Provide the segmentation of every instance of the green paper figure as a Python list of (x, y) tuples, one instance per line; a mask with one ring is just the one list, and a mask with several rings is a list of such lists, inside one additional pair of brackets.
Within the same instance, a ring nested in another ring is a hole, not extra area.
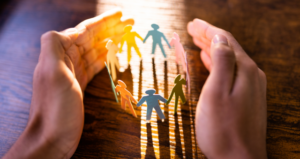
[(142, 42), (143, 40), (143, 39), (139, 34), (134, 31), (130, 31), (132, 30), (132, 26), (130, 25), (126, 25), (124, 29), (125, 33), (122, 38), (121, 42), (120, 51), (119, 49), (120, 54), (122, 52), (122, 48), (124, 44), (125, 40), (127, 43), (127, 49), (128, 59), (128, 63), (130, 62), (131, 58), (131, 48), (133, 47), (140, 58), (141, 58), (141, 54), (138, 47), (137, 46), (135, 39), (135, 37), (138, 37)]
[(181, 75), (177, 75), (177, 76), (174, 81), (175, 85), (173, 88), (168, 100), (166, 103), (168, 105), (170, 102), (174, 94), (175, 94), (175, 103), (174, 114), (178, 113), (177, 112), (178, 103), (179, 97), (180, 97), (183, 104), (186, 102), (186, 99), (183, 92), (182, 85), (186, 85), (186, 81), (185, 79), (181, 79)]
[(112, 90), (113, 90), (116, 101), (118, 104), (118, 100), (117, 95), (115, 90), (115, 86), (113, 81), (108, 67), (105, 61), (105, 65), (106, 67), (110, 78)]

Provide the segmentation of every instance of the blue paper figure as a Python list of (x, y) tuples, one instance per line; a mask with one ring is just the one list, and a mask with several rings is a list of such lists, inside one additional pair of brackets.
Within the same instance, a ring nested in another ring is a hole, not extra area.
[(161, 49), (162, 52), (165, 58), (167, 57), (164, 50), (162, 45), (161, 38), (163, 38), (166, 42), (170, 49), (171, 47), (168, 41), (162, 32), (158, 31), (159, 27), (157, 24), (152, 24), (151, 27), (155, 30), (150, 30), (146, 36), (143, 41), (145, 43), (148, 37), (151, 35), (153, 39), (152, 52), (153, 55), (155, 53), (156, 45), (158, 44)]
[(153, 94), (157, 91), (154, 89), (149, 89), (145, 91), (146, 95), (147, 93), (148, 95), (143, 96), (139, 102), (137, 103), (137, 107), (141, 106), (146, 100), (147, 104), (147, 112), (146, 119), (148, 122), (151, 118), (153, 108), (155, 109), (160, 119), (165, 119), (165, 117), (159, 105), (158, 99), (159, 100), (165, 103), (167, 102), (167, 99), (163, 98), (162, 96), (158, 94)]

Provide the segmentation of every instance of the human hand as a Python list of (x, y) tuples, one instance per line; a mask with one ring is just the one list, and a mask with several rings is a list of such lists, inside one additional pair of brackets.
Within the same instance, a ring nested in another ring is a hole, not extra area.
[(266, 78), (264, 72), (258, 68), (254, 61), (248, 56), (239, 44), (230, 33), (196, 18), (193, 22), (189, 22), (188, 27), (188, 32), (193, 38), (194, 43), (202, 49), (201, 54), (201, 58), (205, 66), (210, 72), (209, 76), (203, 87), (197, 107), (196, 116), (196, 133), (197, 141), (201, 149), (208, 158), (220, 158), (224, 159), (229, 158), (242, 158), (246, 159), (255, 158), (267, 158), (266, 149), (266, 82)]
[(99, 71), (103, 69), (107, 51), (105, 47), (106, 43), (105, 39), (109, 38), (118, 43), (124, 33), (123, 29), (126, 25), (135, 23), (132, 18), (121, 22), (122, 12), (118, 10), (114, 10), (102, 14), (98, 16), (84, 21), (75, 27), (61, 32), (50, 31), (42, 35), (41, 40), (41, 51), (38, 63), (34, 72), (33, 83), (33, 92), (28, 124), (21, 136), (4, 157), (4, 159), (13, 158), (70, 158), (77, 148), (83, 128), (84, 120), (83, 93), (88, 83)]

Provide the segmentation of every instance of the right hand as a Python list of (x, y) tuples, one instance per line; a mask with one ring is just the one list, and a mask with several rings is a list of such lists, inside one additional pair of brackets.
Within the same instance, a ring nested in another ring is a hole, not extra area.
[(263, 71), (259, 69), (253, 60), (249, 57), (231, 34), (206, 22), (199, 19), (196, 19), (188, 24), (188, 32), (193, 38), (194, 43), (202, 49), (201, 54), (201, 58), (206, 68), (209, 70), (210, 74), (203, 87), (197, 107), (196, 116), (196, 135), (198, 144), (205, 155), (209, 158), (220, 158), (224, 159), (229, 158), (267, 158), (266, 147), (266, 128), (267, 122), (266, 117), (267, 113), (266, 98), (266, 77)]

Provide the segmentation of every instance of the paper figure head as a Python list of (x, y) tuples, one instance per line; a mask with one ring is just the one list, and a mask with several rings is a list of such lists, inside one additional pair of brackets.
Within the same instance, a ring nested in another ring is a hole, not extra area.
[(108, 40), (107, 45), (106, 43), (106, 48), (109, 49), (113, 43), (113, 41), (112, 40)]
[(127, 87), (125, 83), (121, 80), (118, 80), (118, 84), (123, 88), (126, 88)]
[(159, 29), (159, 26), (156, 24), (152, 24), (151, 27), (155, 30)]
[(174, 81), (175, 84), (178, 83), (181, 78), (181, 77), (180, 73), (179, 76), (178, 74)]
[(147, 94), (152, 95), (157, 91), (154, 89), (149, 89), (144, 92)]
[(180, 41), (179, 35), (175, 32), (173, 34), (176, 40), (179, 41)]
[(124, 27), (124, 31), (127, 33), (131, 31), (132, 29), (132, 25), (128, 25)]

